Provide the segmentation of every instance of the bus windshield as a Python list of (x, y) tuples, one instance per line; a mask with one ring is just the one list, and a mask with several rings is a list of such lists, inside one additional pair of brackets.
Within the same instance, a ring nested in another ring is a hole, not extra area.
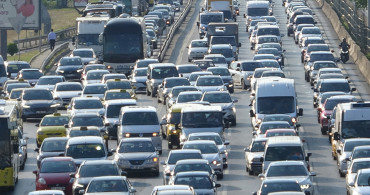
[(342, 124), (342, 136), (344, 139), (361, 137), (366, 138), (370, 138), (370, 134), (368, 130), (368, 128), (370, 125), (370, 120), (355, 120), (353, 121), (343, 121)]
[(144, 59), (142, 31), (141, 33), (111, 34), (109, 36), (105, 36), (105, 42), (103, 50), (104, 52), (104, 61), (114, 63), (132, 63), (136, 61), (138, 59)]

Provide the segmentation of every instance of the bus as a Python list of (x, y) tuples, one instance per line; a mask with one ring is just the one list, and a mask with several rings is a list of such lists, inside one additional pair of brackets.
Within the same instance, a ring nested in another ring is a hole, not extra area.
[(136, 60), (145, 58), (150, 56), (150, 46), (148, 41), (146, 37), (145, 28), (145, 23), (143, 18), (139, 17), (131, 18), (115, 18), (110, 20), (106, 25), (103, 32), (99, 37), (99, 41), (103, 43), (103, 59), (104, 63), (112, 72), (123, 73), (127, 75), (130, 75)]
[(16, 102), (10, 101), (0, 100), (0, 154), (0, 188), (9, 188), (13, 190), (18, 179), (18, 174), (20, 169), (19, 148), (19, 141), (18, 132), (22, 125), (22, 122), (19, 117), (19, 113), (17, 109)]

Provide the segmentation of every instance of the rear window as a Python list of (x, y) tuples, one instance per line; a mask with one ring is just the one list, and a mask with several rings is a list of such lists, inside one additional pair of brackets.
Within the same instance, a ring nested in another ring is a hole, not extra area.
[(156, 112), (126, 112), (128, 113), (124, 113), (122, 119), (122, 125), (157, 125), (159, 124), (158, 119)]
[(267, 148), (265, 154), (265, 161), (276, 161), (295, 160), (304, 160), (304, 157), (302, 147), (298, 146), (271, 146)]
[(173, 153), (169, 156), (167, 164), (168, 163), (169, 164), (176, 164), (177, 161), (187, 159), (203, 159), (202, 155), (199, 153)]
[(260, 62), (249, 62), (247, 63), (242, 63), (242, 70), (245, 71), (253, 71), (257, 68), (261, 68), (262, 66)]

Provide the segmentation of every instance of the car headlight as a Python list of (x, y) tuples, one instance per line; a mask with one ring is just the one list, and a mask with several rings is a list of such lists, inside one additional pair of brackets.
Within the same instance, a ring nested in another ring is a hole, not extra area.
[(39, 135), (43, 135), (45, 133), (42, 131), (37, 131), (38, 136)]
[(146, 160), (148, 163), (158, 163), (159, 161), (158, 157), (152, 157), (154, 158), (150, 158)]
[(221, 162), (217, 160), (213, 160), (212, 163), (213, 165), (220, 166), (221, 164)]
[(22, 107), (27, 109), (32, 107), (28, 105), (22, 105)]
[(128, 160), (123, 159), (119, 159), (118, 161), (119, 165), (129, 165), (130, 164)]
[(59, 70), (56, 72), (63, 73), (64, 73), (64, 70)]
[(252, 162), (260, 162), (260, 158), (254, 158), (253, 157)]
[(302, 190), (308, 189), (311, 185), (309, 184), (301, 184), (300, 186)]
[(39, 178), (38, 181), (38, 183), (46, 185), (46, 182), (44, 178)]

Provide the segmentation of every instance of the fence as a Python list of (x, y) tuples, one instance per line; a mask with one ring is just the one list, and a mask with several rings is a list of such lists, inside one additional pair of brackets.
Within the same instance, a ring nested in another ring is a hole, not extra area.
[(363, 53), (366, 54), (370, 53), (370, 29), (367, 25), (367, 17), (362, 9), (357, 8), (354, 2), (349, 0), (325, 0), (334, 10), (336, 12), (342, 23), (352, 38), (360, 47)]

